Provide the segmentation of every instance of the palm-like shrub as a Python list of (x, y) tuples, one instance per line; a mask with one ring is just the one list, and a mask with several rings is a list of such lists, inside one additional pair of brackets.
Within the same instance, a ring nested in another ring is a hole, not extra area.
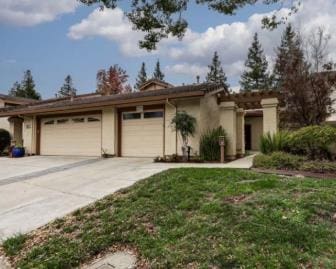
[(290, 133), (286, 131), (282, 131), (272, 134), (268, 133), (262, 136), (260, 142), (260, 149), (263, 154), (269, 154), (274, 152), (283, 151), (287, 151), (289, 146), (290, 137)]
[(11, 137), (9, 132), (7, 130), (1, 129), (0, 130), (0, 154), (2, 154), (4, 150), (10, 146)]
[(224, 129), (220, 126), (220, 127), (206, 131), (205, 133), (201, 135), (200, 142), (200, 155), (203, 160), (208, 161), (219, 161), (220, 159), (220, 152), (219, 137), (224, 135), (225, 139), (225, 145), (227, 145), (227, 135)]
[(173, 129), (179, 133), (182, 139), (183, 147), (182, 145), (182, 150), (185, 161), (187, 158), (188, 141), (189, 137), (194, 135), (196, 127), (196, 120), (195, 118), (184, 111), (181, 111), (176, 113), (175, 117), (172, 119), (171, 124), (173, 127)]

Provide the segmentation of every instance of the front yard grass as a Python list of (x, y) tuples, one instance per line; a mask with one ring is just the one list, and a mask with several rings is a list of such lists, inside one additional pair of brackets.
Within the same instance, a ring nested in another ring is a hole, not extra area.
[(137, 250), (139, 260), (146, 261), (148, 268), (336, 268), (336, 181), (280, 177), (240, 170), (187, 168), (170, 170), (148, 178), (125, 190), (107, 197), (64, 218), (56, 221), (24, 237), (8, 239), (3, 246), (4, 250), (16, 266), (22, 268), (71, 268), (91, 259), (112, 246), (126, 246)]

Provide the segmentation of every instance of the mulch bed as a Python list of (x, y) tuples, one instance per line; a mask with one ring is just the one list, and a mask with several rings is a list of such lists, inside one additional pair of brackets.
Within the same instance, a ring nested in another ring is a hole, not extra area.
[(320, 179), (336, 179), (336, 173), (318, 173), (302, 171), (298, 171), (282, 170), (275, 170), (256, 168), (252, 168), (253, 171), (266, 174), (272, 174), (288, 176), (299, 176), (315, 178)]

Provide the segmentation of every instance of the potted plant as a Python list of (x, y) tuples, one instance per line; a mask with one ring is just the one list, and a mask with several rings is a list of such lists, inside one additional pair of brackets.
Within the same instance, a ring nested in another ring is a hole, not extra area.
[(20, 158), (25, 156), (25, 150), (23, 146), (21, 145), (17, 145), (13, 147), (12, 150), (12, 157), (15, 158)]

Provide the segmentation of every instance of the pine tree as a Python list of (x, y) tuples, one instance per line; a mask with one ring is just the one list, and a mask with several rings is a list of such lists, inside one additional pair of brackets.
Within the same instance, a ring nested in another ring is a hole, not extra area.
[(70, 75), (67, 75), (65, 79), (65, 81), (63, 85), (60, 89), (57, 94), (57, 97), (65, 97), (76, 96), (76, 94), (77, 90), (73, 87), (73, 83), (72, 78)]
[(258, 34), (256, 33), (253, 40), (252, 44), (248, 52), (248, 57), (245, 63), (246, 69), (242, 75), (240, 83), (242, 87), (242, 90), (246, 91), (257, 90), (263, 90), (269, 88), (269, 84), (270, 80), (269, 74), (267, 72), (268, 67), (268, 63), (264, 54), (264, 52), (258, 38)]
[(155, 70), (154, 71), (153, 78), (163, 81), (165, 76), (161, 70), (160, 65), (159, 59), (156, 64)]
[(23, 96), (23, 95), (20, 83), (17, 80), (13, 85), (9, 92), (9, 95), (15, 97)]
[(35, 90), (35, 84), (30, 70), (26, 70), (24, 74), (24, 77), (21, 83), (15, 82), (12, 88), (9, 92), (11, 96), (27, 98), (39, 100), (41, 99), (41, 95)]
[(143, 62), (140, 70), (138, 74), (138, 77), (136, 79), (135, 89), (139, 90), (142, 84), (143, 85), (147, 80), (147, 76), (145, 63)]
[(209, 70), (209, 71), (206, 77), (206, 81), (210, 83), (214, 83), (219, 84), (223, 86), (228, 89), (229, 88), (229, 84), (227, 83), (227, 79), (226, 74), (225, 74), (221, 65), (217, 51), (215, 51), (214, 54), (212, 61), (212, 64), (208, 66)]
[(275, 89), (280, 89), (281, 87), (282, 82), (282, 78), (284, 74), (286, 61), (288, 60), (289, 54), (292, 47), (295, 46), (296, 41), (296, 34), (291, 24), (289, 24), (286, 28), (282, 36), (280, 45), (277, 49), (277, 57), (273, 72), (273, 83), (272, 87)]

